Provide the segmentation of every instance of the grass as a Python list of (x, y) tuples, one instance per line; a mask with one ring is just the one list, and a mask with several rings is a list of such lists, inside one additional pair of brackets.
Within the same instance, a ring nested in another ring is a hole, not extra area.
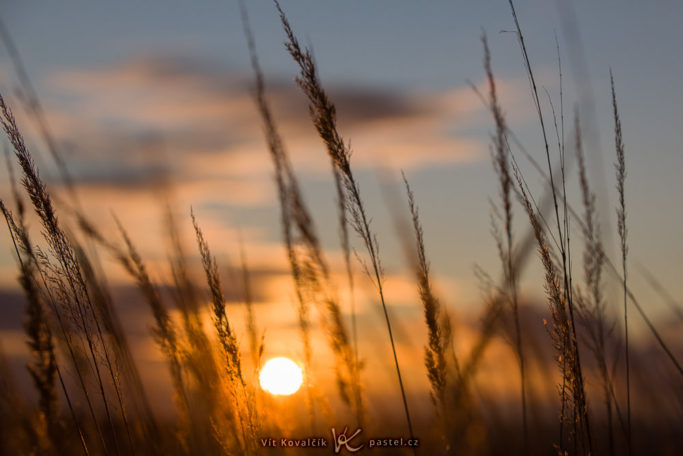
[(626, 210), (624, 194), (625, 194), (625, 181), (626, 173), (624, 149), (622, 134), (621, 122), (619, 116), (613, 76), (610, 71), (610, 79), (613, 111), (615, 126), (615, 139), (617, 163), (615, 164), (616, 169), (617, 189), (619, 197), (619, 204), (617, 208), (617, 224), (620, 243), (622, 271), (624, 320), (624, 348), (627, 406), (627, 445), (628, 453), (631, 454), (632, 450), (631, 394), (630, 379), (630, 361), (627, 286), (627, 254), (628, 250), (627, 241)]
[[(484, 65), (489, 87), (489, 108), (493, 116), (496, 128), (494, 147), (493, 166), (500, 183), (499, 195), (501, 200), (500, 204), (503, 215), (504, 237), (504, 243), (501, 238), (498, 227), (494, 225), (493, 230), (504, 271), (506, 299), (510, 302), (513, 315), (514, 327), (514, 342), (519, 365), (520, 377), (524, 448), (528, 449), (528, 438), (525, 363), (519, 314), (519, 306), (516, 271), (513, 265), (512, 208), (512, 179), (510, 169), (510, 161), (506, 135), (508, 130), (503, 112), (499, 103), (496, 88), (495, 80), (491, 66), (491, 58), (487, 40), (485, 34), (482, 38), (484, 50)], [(495, 207), (493, 212), (497, 213)]]
[[(272, 436), (330, 436), (362, 429), (364, 437), (397, 435), (420, 438), (419, 448), (403, 448), (403, 454), (617, 454), (648, 451), (674, 455), (683, 448), (679, 425), (683, 371), (675, 354), (629, 289), (625, 190), (626, 156), (614, 80), (610, 73), (616, 150), (617, 214), (622, 272), (612, 264), (602, 240), (596, 198), (589, 181), (579, 115), (574, 116), (573, 143), (565, 144), (563, 92), (556, 112), (552, 96), (546, 91), (550, 112), (544, 109), (523, 31), (513, 1), (509, 3), (542, 139), (539, 149), (548, 167), (540, 166), (515, 138), (504, 111), (486, 37), (482, 38), (487, 95), (481, 97), (492, 118), (491, 153), (499, 200), (492, 204), (492, 230), (503, 272), (499, 281), (479, 270), (484, 290), (479, 327), (474, 332), (448, 311), (428, 261), (426, 238), (414, 192), (403, 173), (410, 230), (400, 229), (424, 321), (405, 322), (392, 313), (376, 232), (351, 161), (351, 148), (338, 123), (335, 104), (324, 86), (310, 48), (302, 47), (282, 7), (275, 1), (286, 39), (285, 48), (299, 69), (297, 84), (308, 103), (311, 120), (331, 163), (343, 273), (329, 260), (272, 110), (245, 3), (239, 2), (254, 78), (253, 97), (273, 167), (283, 242), (292, 282), (299, 338), (306, 375), (303, 407), (295, 400), (267, 396), (258, 388), (258, 371), (270, 343), (262, 328), (244, 243), (239, 242), (240, 273), (227, 281), (193, 210), (185, 220), (176, 220), (169, 204), (164, 213), (171, 281), (163, 288), (122, 224), (113, 216), (121, 238), (107, 237), (81, 208), (74, 189), (70, 207), (59, 207), (40, 175), (9, 105), (0, 95), (0, 120), (22, 174), (22, 195), (8, 159), (14, 211), (1, 199), (0, 205), (16, 255), (20, 285), (26, 298), (24, 330), (29, 351), (27, 367), (37, 400), (23, 398), (5, 362), (0, 363), (0, 448), (8, 454), (185, 455), (289, 453), (285, 448), (264, 449), (262, 439)], [(135, 283), (152, 319), (151, 334), (170, 377), (175, 415), (160, 415), (133, 355), (135, 350), (94, 251), (102, 252), (117, 261)], [(387, 331), (381, 344), (396, 387), (379, 386), (397, 405), (385, 410), (373, 407), (384, 367), (364, 364), (361, 354), (368, 342), (356, 307), (362, 282), (356, 276), (352, 252), (375, 288), (377, 307)], [(629, 340), (629, 299), (657, 341), (672, 386), (634, 368), (646, 358)], [(73, 189), (69, 170), (49, 132), (34, 90), (5, 28), (0, 28), (2, 38), (9, 46), (25, 92), (35, 100), (28, 111), (58, 162), (67, 187)], [(547, 308), (541, 317), (520, 290), (520, 279), (535, 247), (539, 257)], [(613, 318), (604, 271), (613, 271), (623, 290), (623, 326)], [(582, 211), (574, 210), (568, 197), (567, 151), (574, 147)], [(529, 159), (543, 180), (545, 195), (536, 202), (518, 160), (519, 154)], [(419, 345), (423, 365), (407, 366), (410, 348), (400, 347), (399, 334), (425, 334)], [(486, 382), (501, 376), (514, 377), (515, 394), (494, 397)], [(26, 218), (26, 197), (41, 222), (41, 240), (33, 241)], [(189, 256), (182, 241), (181, 227), (192, 222), (198, 254)], [(334, 389), (322, 385), (330, 377), (317, 366), (320, 352), (330, 354)], [(572, 260), (579, 244), (582, 248), (583, 281), (574, 280)], [(408, 372), (423, 377), (426, 391), (410, 388)], [(233, 303), (240, 300), (246, 310), (244, 322), (234, 319)], [(540, 340), (533, 330), (543, 320), (549, 337)], [(558, 146), (551, 143), (547, 119), (552, 117)], [(679, 409), (658, 407), (657, 401), (676, 402)], [(79, 233), (66, 230), (63, 218), (79, 227)], [(343, 301), (340, 282), (345, 282), (349, 301)], [(512, 223), (518, 210), (528, 221)], [(462, 348), (466, 332), (472, 332), (468, 348)], [(241, 323), (246, 327), (246, 341), (239, 340)], [(646, 396), (653, 382), (660, 390)], [(563, 79), (558, 44), (558, 74)], [(656, 427), (648, 427), (647, 419), (657, 419)], [(314, 339), (319, 328), (323, 342)], [(364, 253), (353, 250), (357, 241)], [(231, 297), (237, 288), (242, 298)]]

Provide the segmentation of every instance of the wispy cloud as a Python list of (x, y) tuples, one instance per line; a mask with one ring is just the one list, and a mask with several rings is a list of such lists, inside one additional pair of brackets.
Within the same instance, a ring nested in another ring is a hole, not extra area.
[[(260, 177), (270, 169), (261, 136), (260, 122), (253, 102), (249, 77), (217, 64), (176, 56), (153, 56), (137, 58), (107, 67), (64, 71), (52, 76), (51, 85), (62, 101), (52, 113), (59, 136), (77, 149), (75, 155), (89, 162), (115, 157), (118, 163), (139, 162), (140, 156), (153, 157), (144, 150), (149, 137), (161, 137), (165, 155), (156, 159), (171, 161), (180, 180), (203, 176), (208, 172)], [(349, 87), (331, 88), (341, 124), (355, 151), (355, 166), (366, 167), (381, 163), (403, 168), (413, 168), (475, 159), (485, 151), (484, 142), (459, 131), (482, 106), (467, 86), (443, 93), (405, 93), (368, 87)], [(294, 159), (302, 158), (308, 172), (327, 172), (328, 164), (310, 123), (304, 99), (293, 84), (276, 79), (269, 81), (269, 91), (277, 119)]]
[[(237, 239), (233, 208), (276, 207), (272, 170), (254, 101), (250, 75), (211, 61), (175, 55), (148, 55), (101, 67), (63, 70), (46, 78), (47, 95), (43, 101), (51, 129), (58, 140), (82, 198), (85, 211), (114, 240), (119, 236), (111, 227), (111, 212), (117, 214), (149, 260), (165, 261), (163, 210), (157, 189), (172, 188), (177, 209), (193, 206), (206, 216), (203, 222), (208, 234), (215, 230), (217, 239)], [(489, 125), (483, 104), (468, 86), (440, 92), (408, 92), (356, 85), (330, 87), (343, 131), (352, 148), (354, 167), (370, 169), (382, 167), (410, 169), (447, 165), (486, 158), (486, 137), (474, 132)], [(297, 171), (305, 176), (328, 176), (330, 163), (310, 121), (305, 98), (288, 78), (269, 77), (268, 86), (275, 116)], [(256, 260), (280, 258), (286, 265), (275, 226), (260, 230), (243, 218), (241, 222)], [(500, 81), (503, 101), (515, 102), (524, 90), (523, 83)], [(22, 109), (15, 110), (28, 137), (34, 129)], [(52, 180), (54, 190), (58, 189), (57, 182)]]

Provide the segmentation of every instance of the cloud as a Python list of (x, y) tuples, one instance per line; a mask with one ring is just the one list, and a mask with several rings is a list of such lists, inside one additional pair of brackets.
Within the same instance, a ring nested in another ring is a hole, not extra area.
[[(214, 62), (174, 55), (154, 55), (131, 59), (107, 66), (64, 70), (47, 78), (51, 93), (43, 100), (49, 122), (78, 188), (84, 212), (112, 239), (121, 239), (112, 222), (111, 212), (118, 215), (147, 260), (163, 265), (165, 248), (162, 202), (157, 190), (168, 186), (177, 197), (175, 207), (181, 208), (185, 223), (191, 206), (207, 215), (200, 220), (204, 229), (222, 241), (237, 238), (235, 224), (238, 220), (257, 261), (286, 263), (279, 240), (276, 192), (272, 176), (273, 172), (252, 93), (250, 76)], [(490, 124), (482, 104), (468, 86), (444, 91), (403, 92), (390, 89), (358, 85), (328, 87), (338, 111), (340, 130), (353, 151), (352, 164), (355, 169), (374, 169), (378, 166), (407, 169), (450, 165), (487, 156), (485, 142), (469, 132)], [(297, 172), (305, 177), (324, 177), (329, 182), (329, 159), (310, 121), (305, 98), (291, 81), (268, 76), (268, 94), (277, 121)], [(499, 81), (503, 104), (518, 97), (520, 83)], [(23, 132), (35, 130), (21, 109), (15, 109)], [(61, 190), (53, 177), (50, 188), (58, 196)], [(30, 144), (42, 144), (34, 135), (27, 134)], [(48, 167), (42, 176), (55, 176)], [(114, 275), (122, 281), (122, 271)]]
[[(261, 131), (261, 124), (253, 101), (250, 77), (215, 63), (177, 56), (149, 56), (136, 58), (106, 67), (63, 71), (50, 77), (51, 84), (60, 101), (52, 106), (50, 121), (62, 141), (69, 141), (74, 149), (74, 156), (96, 171), (96, 165), (114, 157), (119, 164), (139, 165), (140, 157), (154, 158), (145, 149), (146, 139), (153, 137), (161, 138), (166, 159), (175, 165), (181, 179), (195, 177), (190, 172), (205, 172), (208, 166), (216, 172), (221, 168), (212, 165), (220, 164), (227, 174), (245, 173), (262, 177), (262, 169), (270, 169)], [(410, 168), (471, 160), (483, 151), (478, 141), (459, 134), (457, 128), (473, 111), (482, 109), (468, 87), (445, 93), (407, 93), (386, 89), (356, 86), (334, 87), (329, 92), (336, 105), (342, 132), (355, 151), (355, 165), (361, 167), (374, 166), (378, 163), (389, 163), (398, 167)], [(306, 172), (328, 172), (328, 161), (311, 125), (305, 99), (294, 84), (268, 78), (268, 93), (276, 119), (294, 159), (305, 156)], [(128, 184), (129, 177), (120, 172), (109, 175), (122, 177), (121, 184)]]

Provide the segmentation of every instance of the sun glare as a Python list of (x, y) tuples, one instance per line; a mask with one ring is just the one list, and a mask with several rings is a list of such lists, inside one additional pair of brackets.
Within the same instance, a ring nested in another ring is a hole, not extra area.
[(260, 371), (260, 384), (262, 389), (274, 395), (290, 395), (295, 393), (300, 387), (303, 381), (303, 374), (301, 369), (295, 362), (288, 358), (284, 357), (277, 357), (267, 361)]

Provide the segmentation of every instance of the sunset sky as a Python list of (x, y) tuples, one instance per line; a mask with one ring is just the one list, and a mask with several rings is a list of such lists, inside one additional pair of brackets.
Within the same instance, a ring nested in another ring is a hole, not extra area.
[[(189, 215), (192, 206), (220, 263), (238, 262), (240, 235), (257, 279), (258, 297), (295, 321), (291, 283), (280, 235), (279, 212), (271, 165), (251, 92), (252, 79), (237, 1), (69, 1), (41, 3), (5, 0), (0, 8), (0, 17), (19, 50), (77, 186), (85, 210), (104, 232), (118, 240), (111, 212), (121, 218), (159, 282), (167, 273), (160, 181), (166, 182), (171, 204), (182, 227), (188, 251), (195, 252)], [(399, 171), (404, 170), (413, 187), (424, 227), (426, 247), (439, 292), (452, 313), (477, 317), (480, 293), (473, 269), (475, 263), (497, 278), (501, 269), (489, 228), (491, 199), (496, 199), (498, 190), (488, 151), (493, 122), (467, 81), (485, 90), (481, 34), (487, 34), (504, 110), (514, 131), (535, 158), (545, 164), (541, 137), (507, 1), (360, 1), (282, 0), (282, 6), (301, 41), (313, 47), (321, 78), (337, 106), (342, 133), (353, 149), (352, 162), (373, 219), (386, 268), (388, 297), (399, 322), (421, 315), (414, 283), (407, 271), (388, 208), (398, 195), (399, 211), (406, 211)], [(645, 282), (639, 265), (646, 267), (678, 302), (683, 294), (683, 243), (680, 236), (683, 223), (683, 115), (683, 61), (681, 57), (683, 2), (577, 1), (571, 10), (558, 1), (520, 0), (516, 4), (535, 73), (559, 109), (559, 83), (555, 37), (559, 42), (562, 64), (565, 134), (570, 145), (574, 105), (578, 107), (585, 129), (592, 187), (599, 192), (600, 214), (609, 256), (617, 258), (613, 125), (608, 70), (614, 71), (626, 151), (630, 283), (647, 312), (663, 326), (674, 317), (670, 309)], [(297, 69), (283, 46), (284, 35), (276, 11), (270, 0), (247, 1), (257, 49), (276, 116), (332, 265), (343, 271), (329, 159), (309, 120), (305, 99), (293, 83)], [(44, 178), (64, 202), (55, 166), (16, 96), (17, 78), (5, 48), (0, 46), (0, 90), (13, 107)], [(16, 261), (5, 229), (0, 230), (0, 284), (6, 296), (16, 291)], [(535, 257), (523, 280), (523, 294), (542, 301), (542, 275)], [(361, 311), (377, 318), (372, 285), (357, 267)], [(542, 180), (520, 155), (519, 161), (536, 197), (540, 197)], [(128, 284), (124, 274), (103, 254), (110, 285)], [(571, 168), (568, 187), (573, 204), (580, 205), (575, 167)], [(515, 213), (515, 234), (519, 240), (529, 227), (524, 212)], [(11, 200), (6, 168), (1, 166), (0, 198)], [(263, 324), (282, 332), (278, 315), (263, 313)], [(22, 318), (8, 319), (0, 330), (14, 336)], [(620, 315), (618, 287), (611, 287), (610, 303), (615, 315)], [(650, 342), (639, 320), (634, 317), (635, 332)], [(33, 237), (39, 237), (38, 222), (32, 221)], [(582, 278), (579, 254), (574, 273)], [(600, 134), (590, 135), (593, 118)], [(424, 343), (417, 334), (412, 341), (417, 347)], [(72, 224), (65, 208), (62, 223)], [(551, 115), (546, 96), (542, 107)]]

